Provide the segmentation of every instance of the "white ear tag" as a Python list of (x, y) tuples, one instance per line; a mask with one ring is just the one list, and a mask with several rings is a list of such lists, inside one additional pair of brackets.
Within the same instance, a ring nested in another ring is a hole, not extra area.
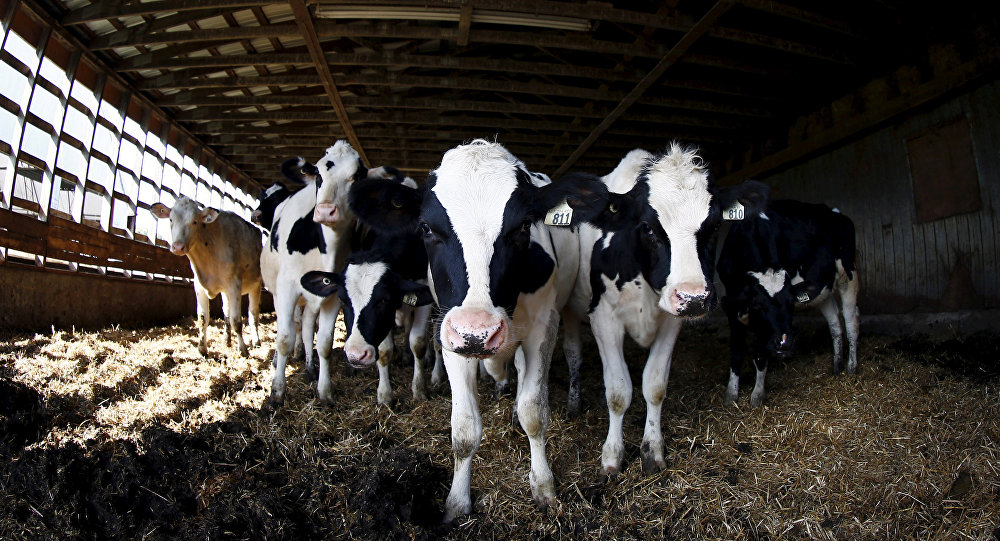
[(543, 224), (557, 226), (570, 226), (572, 222), (573, 209), (568, 204), (565, 200), (554, 207), (547, 212)]
[(723, 211), (723, 220), (737, 221), (745, 219), (745, 208), (739, 201), (735, 201), (731, 206)]
[(798, 294), (796, 298), (799, 303), (805, 303), (809, 302), (810, 298), (808, 293), (803, 291)]
[(413, 293), (408, 293), (403, 297), (402, 302), (410, 306), (416, 306), (417, 304), (418, 298), (417, 294)]

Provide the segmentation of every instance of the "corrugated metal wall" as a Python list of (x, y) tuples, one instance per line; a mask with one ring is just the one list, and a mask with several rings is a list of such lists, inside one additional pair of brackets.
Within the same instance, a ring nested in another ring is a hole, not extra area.
[[(1000, 225), (996, 209), (1000, 203), (1000, 81), (993, 81), (933, 108), (919, 112), (863, 138), (824, 154), (791, 169), (764, 179), (772, 186), (775, 197), (825, 203), (840, 209), (854, 220), (856, 226), (862, 286), (861, 311), (866, 314), (935, 311), (1000, 307), (1000, 280), (997, 275)], [(922, 223), (917, 222), (913, 186), (907, 154), (907, 138), (964, 116), (968, 122), (979, 181), (982, 203), (981, 210)]]

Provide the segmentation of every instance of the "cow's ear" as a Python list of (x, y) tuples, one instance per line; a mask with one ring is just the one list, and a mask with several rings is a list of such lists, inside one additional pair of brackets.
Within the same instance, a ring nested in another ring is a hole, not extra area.
[(340, 274), (332, 272), (318, 271), (311, 271), (304, 274), (300, 280), (302, 287), (311, 293), (321, 297), (327, 297), (336, 294), (342, 282), (342, 278)]
[(286, 159), (281, 165), (280, 170), (287, 180), (294, 185), (303, 185), (309, 182), (315, 181), (319, 173), (317, 167), (301, 157)]
[(553, 204), (551, 208), (563, 201), (573, 210), (572, 225), (586, 222), (604, 231), (619, 231), (636, 225), (641, 218), (644, 203), (644, 184), (638, 185), (631, 192), (624, 194), (610, 192), (600, 177), (584, 173), (572, 173), (540, 189), (542, 197), (535, 197), (543, 205)]
[(170, 213), (171, 209), (165, 205), (158, 202), (149, 207), (153, 215), (160, 219), (169, 218)]
[(211, 223), (215, 221), (219, 217), (219, 213), (216, 209), (210, 208), (206, 208), (200, 211), (200, 217), (203, 223)]
[(403, 304), (416, 307), (426, 305), (433, 302), (433, 297), (428, 286), (424, 284), (403, 278), (399, 278), (399, 287), (402, 294), (402, 300)]
[(715, 198), (718, 202), (719, 208), (723, 211), (732, 207), (735, 202), (739, 202), (744, 208), (745, 216), (749, 217), (756, 216), (766, 210), (770, 197), (770, 187), (762, 182), (751, 180), (745, 180), (741, 184), (716, 189)]
[(351, 208), (361, 221), (376, 231), (388, 233), (407, 233), (415, 230), (418, 222), (424, 191), (422, 187), (416, 189), (403, 185), (396, 181), (378, 178), (368, 178), (354, 182), (350, 189), (348, 201)]

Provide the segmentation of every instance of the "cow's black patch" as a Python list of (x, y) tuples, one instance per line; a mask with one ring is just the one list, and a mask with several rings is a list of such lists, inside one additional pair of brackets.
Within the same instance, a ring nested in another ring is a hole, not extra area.
[(322, 225), (317, 223), (313, 219), (314, 209), (309, 211), (306, 215), (301, 217), (294, 222), (289, 232), (289, 236), (286, 242), (288, 253), (299, 252), (305, 254), (313, 249), (317, 249), (322, 253), (326, 253), (326, 244), (323, 236)]
[(279, 220), (275, 220), (273, 226), (273, 230), (270, 236), (270, 246), (273, 251), (277, 251), (279, 242), (278, 227)]

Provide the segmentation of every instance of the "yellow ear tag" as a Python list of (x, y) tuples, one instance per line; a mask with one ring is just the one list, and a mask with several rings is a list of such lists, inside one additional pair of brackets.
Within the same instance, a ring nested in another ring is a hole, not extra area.
[(570, 226), (572, 222), (573, 209), (568, 204), (565, 200), (547, 212), (543, 224), (555, 226)]
[(723, 211), (723, 220), (739, 221), (744, 219), (745, 215), (745, 208), (739, 201), (735, 201), (733, 205)]
[(403, 303), (413, 307), (417, 305), (418, 298), (417, 294), (413, 293), (408, 293), (402, 298)]

